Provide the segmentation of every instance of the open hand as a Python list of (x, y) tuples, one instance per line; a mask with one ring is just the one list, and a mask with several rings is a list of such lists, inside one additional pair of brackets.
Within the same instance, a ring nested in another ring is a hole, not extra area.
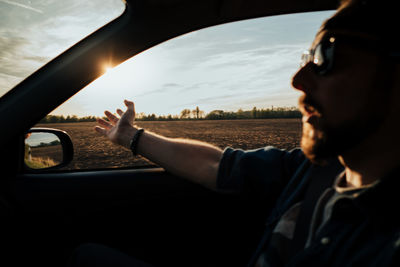
[(96, 126), (95, 129), (97, 132), (107, 137), (113, 142), (129, 148), (130, 142), (136, 130), (134, 125), (135, 113), (134, 104), (132, 101), (124, 100), (127, 109), (124, 113), (120, 108), (116, 110), (119, 117), (115, 115), (108, 111), (104, 112), (109, 121), (101, 119), (97, 119), (97, 123), (101, 126)]

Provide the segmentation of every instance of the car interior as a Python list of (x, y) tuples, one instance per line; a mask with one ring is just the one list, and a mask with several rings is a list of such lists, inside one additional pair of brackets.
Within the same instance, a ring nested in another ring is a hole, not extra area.
[(103, 244), (157, 266), (245, 266), (255, 249), (264, 230), (263, 197), (258, 195), (244, 197), (227, 193), (217, 193), (169, 173), (159, 167), (127, 168), (103, 170), (88, 170), (58, 171), (57, 167), (37, 171), (27, 168), (24, 162), (25, 153), (24, 140), (27, 134), (33, 134), (38, 131), (53, 133), (60, 138), (64, 155), (61, 165), (66, 164), (73, 158), (73, 146), (65, 132), (48, 129), (32, 129), (40, 120), (83, 88), (103, 74), (102, 62), (107, 61), (114, 66), (154, 46), (172, 38), (200, 29), (230, 22), (275, 15), (328, 10), (333, 10), (339, 5), (337, 0), (205, 0), (201, 1), (161, 0), (144, 1), (136, 0), (126, 0), (124, 12), (119, 17), (97, 30), (62, 53), (21, 82), (0, 98), (0, 136), (1, 158), (0, 193), (2, 266), (64, 266), (75, 248), (82, 244), (93, 243)]

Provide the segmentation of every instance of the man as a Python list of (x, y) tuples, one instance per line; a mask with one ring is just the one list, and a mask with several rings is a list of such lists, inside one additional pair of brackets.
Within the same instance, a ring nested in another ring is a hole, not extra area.
[[(400, 82), (399, 49), (394, 41), (399, 23), (394, 13), (395, 8), (393, 2), (350, 0), (342, 3), (337, 13), (323, 24), (314, 41), (309, 52), (302, 56), (302, 66), (292, 79), (293, 87), (303, 92), (299, 102), (303, 116), (302, 149), (288, 152), (269, 147), (248, 152), (228, 148), (223, 151), (216, 147), (202, 142), (168, 138), (137, 128), (134, 124), (135, 112), (133, 102), (125, 100), (127, 111), (117, 110), (120, 118), (106, 111), (109, 122), (100, 119), (96, 131), (106, 136), (112, 141), (126, 147), (160, 165), (170, 172), (218, 191), (231, 191), (239, 193), (261, 193), (270, 205), (266, 231), (249, 266), (303, 265), (377, 265), (382, 266), (395, 265), (398, 260), (400, 241), (399, 220), (393, 207), (398, 201), (399, 171), (400, 129), (398, 125), (400, 110)], [(383, 18), (377, 19), (378, 14), (385, 14)]]

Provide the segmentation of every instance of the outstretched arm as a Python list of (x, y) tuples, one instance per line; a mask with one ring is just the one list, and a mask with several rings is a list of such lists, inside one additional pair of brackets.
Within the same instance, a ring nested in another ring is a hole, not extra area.
[[(182, 139), (167, 138), (148, 131), (144, 131), (137, 146), (137, 153), (145, 157), (174, 174), (195, 182), (199, 183), (211, 189), (216, 190), (216, 183), (219, 164), (222, 154), (222, 150), (210, 144), (198, 141)], [(131, 140), (138, 128), (134, 124), (135, 114), (134, 103), (130, 101), (124, 100), (127, 109), (124, 113), (121, 109), (116, 109), (120, 118), (108, 111), (104, 112), (110, 122), (98, 118), (98, 126), (94, 127), (96, 131), (106, 136), (113, 142), (123, 146), (129, 148)]]

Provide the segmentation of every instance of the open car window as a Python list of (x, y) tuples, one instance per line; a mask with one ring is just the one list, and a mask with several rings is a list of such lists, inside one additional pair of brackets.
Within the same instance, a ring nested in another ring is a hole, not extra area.
[(121, 0), (89, 0), (85, 1), (73, 0), (60, 1), (46, 0), (42, 0), (28, 1), (24, 0), (16, 1), (2, 1), (0, 3), (0, 97), (6, 93), (25, 78), (83, 38), (117, 17), (125, 10), (125, 3)]
[(190, 138), (209, 142), (221, 148), (228, 146), (245, 149), (251, 149), (271, 145), (284, 149), (290, 149), (299, 145), (301, 130), (300, 114), (296, 107), (300, 92), (293, 90), (290, 84), (291, 78), (299, 66), (301, 53), (309, 48), (318, 26), (333, 12), (313, 12), (254, 19), (211, 27), (197, 31), (175, 38), (143, 52), (112, 69), (104, 61), (104, 67), (108, 71), (47, 116), (37, 125), (41, 127), (50, 127), (65, 130), (71, 136), (75, 151), (74, 161), (63, 169), (69, 170), (149, 166), (154, 164), (141, 157), (134, 157), (130, 151), (111, 143), (94, 131), (95, 119), (104, 116), (104, 110), (115, 112), (116, 108), (124, 108), (123, 99), (134, 100), (137, 116), (137, 125), (151, 131), (170, 137)]

